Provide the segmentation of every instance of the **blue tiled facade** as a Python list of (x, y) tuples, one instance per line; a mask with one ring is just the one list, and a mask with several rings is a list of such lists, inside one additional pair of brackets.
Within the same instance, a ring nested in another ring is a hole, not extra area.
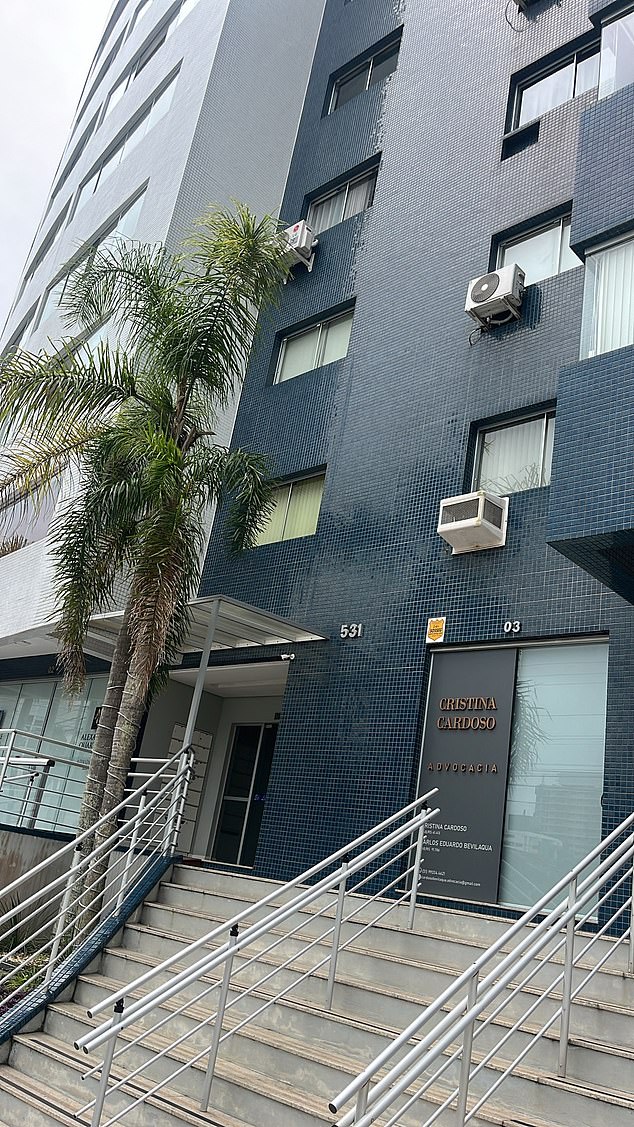
[[(628, 178), (632, 163), (631, 124), (587, 93), (542, 116), (538, 141), (501, 161), (512, 75), (592, 30), (586, 0), (560, 5), (541, 0), (507, 23), (499, 0), (474, 5), (384, 0), (328, 0), (282, 210), (288, 223), (302, 217), (317, 190), (380, 157), (374, 207), (320, 235), (313, 273), (298, 268), (275, 313), (264, 323), (248, 373), (232, 442), (268, 452), (280, 478), (326, 468), (324, 496), (316, 535), (257, 548), (236, 561), (224, 553), (218, 528), (210, 544), (200, 593), (225, 593), (305, 623), (329, 636), (329, 642), (298, 647), (289, 675), (256, 863), (260, 875), (291, 876), (412, 798), (416, 786), (430, 659), (424, 636), (428, 616), (447, 615), (446, 644), (501, 642), (506, 619), (521, 620), (521, 640), (609, 635), (610, 652), (603, 817), (606, 832), (634, 802), (634, 763), (630, 735), (634, 673), (634, 608), (623, 598), (548, 543), (564, 538), (547, 528), (553, 495), (572, 526), (584, 516), (574, 496), (596, 464), (597, 431), (602, 429), (607, 450), (612, 413), (627, 409), (627, 395), (611, 397), (611, 373), (623, 354), (577, 365), (584, 277), (580, 267), (529, 288), (520, 322), (468, 342), (473, 326), (463, 312), (467, 283), (488, 270), (496, 234), (527, 229), (535, 218), (574, 206), (575, 228), (583, 244), (627, 219), (620, 204), (596, 204), (597, 186), (586, 151), (577, 152), (581, 120), (583, 145), (591, 141), (593, 115), (600, 115), (608, 182), (612, 159)], [(506, 548), (454, 557), (436, 532), (439, 501), (470, 489), (475, 424), (557, 402), (558, 432), (553, 485), (512, 495)], [(355, 302), (351, 344), (346, 359), (280, 384), (272, 383), (279, 340), (288, 331)], [(332, 74), (403, 28), (397, 72), (330, 115), (324, 113)], [(590, 405), (596, 382), (601, 406), (585, 438), (574, 420), (582, 402)], [(623, 488), (606, 464), (601, 497), (607, 508)], [(341, 623), (363, 622), (362, 638), (340, 640)], [(609, 101), (631, 100), (633, 87)], [(628, 203), (634, 223), (634, 193)]]

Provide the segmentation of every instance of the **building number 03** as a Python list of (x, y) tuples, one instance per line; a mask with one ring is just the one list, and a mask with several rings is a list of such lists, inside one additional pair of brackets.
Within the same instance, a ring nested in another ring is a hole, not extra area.
[(516, 634), (520, 632), (521, 628), (521, 622), (518, 620), (508, 620), (504, 622), (503, 630), (505, 634), (510, 634), (508, 633)]
[(363, 632), (363, 623), (352, 623), (350, 624), (342, 624), (340, 628), (340, 637), (343, 639), (354, 639), (362, 636)]

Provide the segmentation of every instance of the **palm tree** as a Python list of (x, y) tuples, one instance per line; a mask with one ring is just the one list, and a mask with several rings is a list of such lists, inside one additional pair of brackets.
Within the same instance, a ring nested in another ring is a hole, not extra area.
[[(69, 690), (79, 689), (85, 673), (83, 645), (91, 615), (109, 603), (121, 574), (126, 577), (128, 594), (95, 740), (80, 817), (80, 833), (121, 801), (144, 712), (164, 670), (175, 657), (188, 625), (187, 603), (197, 590), (210, 506), (230, 497), (229, 541), (237, 552), (252, 545), (269, 509), (272, 490), (264, 457), (242, 450), (229, 450), (213, 441), (218, 414), (228, 406), (242, 377), (259, 313), (274, 297), (289, 268), (288, 246), (272, 218), (258, 219), (238, 204), (234, 212), (219, 210), (207, 215), (188, 244), (187, 257), (170, 255), (164, 248), (122, 242), (101, 246), (73, 273), (65, 294), (64, 313), (70, 326), (83, 332), (106, 322), (124, 346), (99, 345), (95, 351), (67, 342), (53, 352), (34, 355), (20, 350), (4, 362), (0, 376), (0, 425), (7, 436), (0, 477), (0, 505), (7, 512), (29, 502), (41, 503), (62, 474), (70, 474), (74, 484), (50, 531), (59, 619), (60, 663)], [(110, 833), (108, 825), (94, 840), (97, 845)]]

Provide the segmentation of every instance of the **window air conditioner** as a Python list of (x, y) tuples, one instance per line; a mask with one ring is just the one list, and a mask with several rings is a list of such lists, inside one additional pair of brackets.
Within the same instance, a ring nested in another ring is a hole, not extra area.
[(465, 306), (465, 311), (479, 324), (486, 327), (492, 327), (519, 318), (521, 305), (525, 287), (525, 272), (516, 264), (510, 264), (483, 276), (472, 280), (469, 284)]
[(314, 235), (312, 230), (303, 219), (283, 232), (292, 254), (292, 265), (305, 264), (311, 272), (314, 258), (314, 249), (317, 244), (317, 240)]
[(504, 546), (506, 539), (508, 500), (480, 490), (476, 492), (441, 500), (437, 532), (453, 547), (452, 555)]

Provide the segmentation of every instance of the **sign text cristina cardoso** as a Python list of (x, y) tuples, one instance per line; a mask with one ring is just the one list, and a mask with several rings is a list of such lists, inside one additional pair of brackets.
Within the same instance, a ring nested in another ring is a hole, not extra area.
[(439, 788), (434, 802), (440, 807), (439, 821), (427, 824), (420, 891), (435, 895), (496, 903), (502, 846), (516, 661), (515, 649), (490, 649), (438, 652), (433, 655), (423, 747), (422, 786), (433, 784)]
[[(444, 697), (440, 699), (439, 706), (440, 714), (437, 718), (436, 724), (438, 729), (442, 731), (493, 730), (497, 723), (496, 717), (497, 705), (495, 698), (491, 696), (487, 697), (469, 696), (471, 697)], [(471, 714), (474, 710), (480, 714), (472, 715), (464, 715), (468, 710)]]

